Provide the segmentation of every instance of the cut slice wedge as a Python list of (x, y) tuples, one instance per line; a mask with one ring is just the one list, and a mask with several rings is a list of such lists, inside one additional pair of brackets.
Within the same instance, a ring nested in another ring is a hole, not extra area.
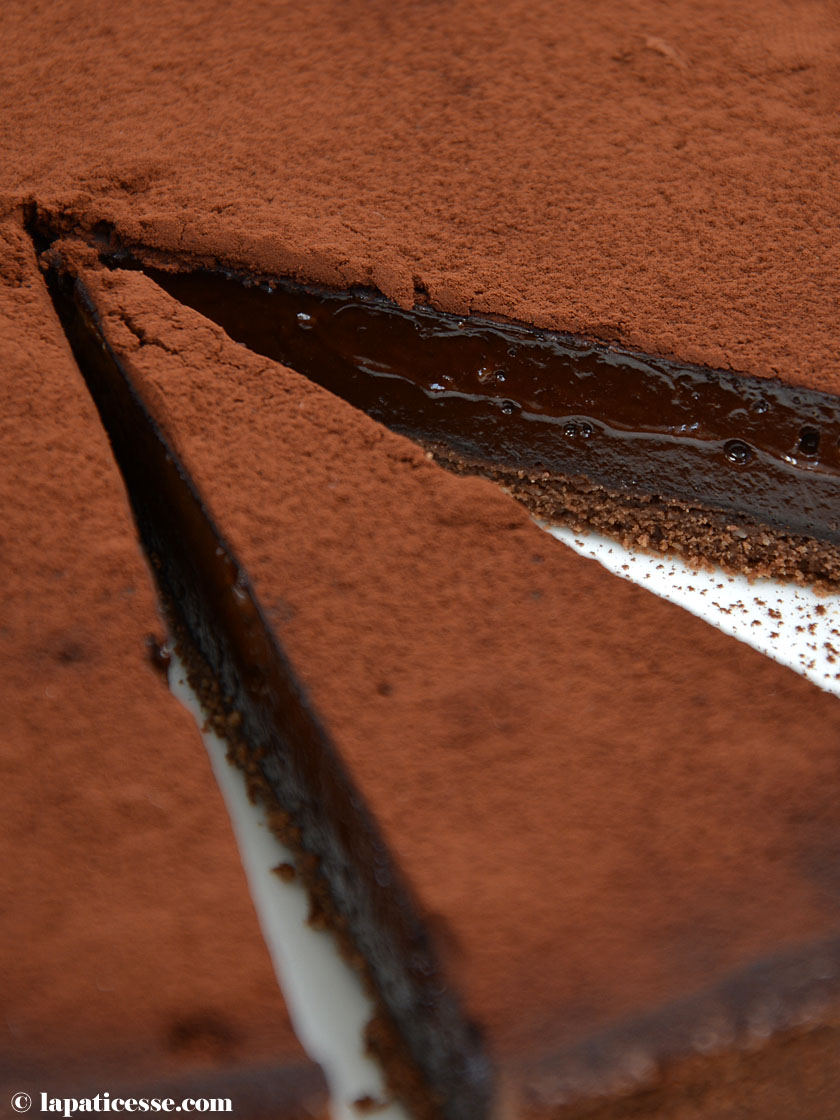
[(370, 1032), (390, 1077), (415, 1112), (455, 1118), (600, 1116), (765, 1117), (772, 1098), (777, 1114), (833, 1117), (840, 1087), (837, 1022), (840, 951), (840, 709), (835, 700), (766, 658), (550, 541), (518, 506), (482, 479), (451, 477), (419, 450), (296, 373), (238, 347), (216, 326), (169, 298), (146, 275), (92, 268), (67, 249), (53, 252), (52, 286), (61, 317), (109, 430), (143, 537), (199, 684), (256, 788), (276, 807), (276, 825), (295, 845), (320, 913), (359, 958), (382, 1009)]

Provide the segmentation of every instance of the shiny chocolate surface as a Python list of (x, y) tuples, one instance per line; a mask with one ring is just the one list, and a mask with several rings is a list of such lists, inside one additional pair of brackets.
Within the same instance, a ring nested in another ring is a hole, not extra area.
[(610, 490), (684, 502), (747, 517), (775, 528), (840, 543), (840, 403), (826, 394), (784, 386), (776, 381), (688, 365), (570, 336), (482, 318), (446, 315), (423, 305), (406, 310), (369, 291), (330, 291), (283, 280), (254, 283), (228, 273), (148, 271), (171, 295), (217, 322), (234, 340), (309, 377), (394, 430), (428, 444), (442, 444), (467, 461), (521, 470), (530, 475), (585, 476)]

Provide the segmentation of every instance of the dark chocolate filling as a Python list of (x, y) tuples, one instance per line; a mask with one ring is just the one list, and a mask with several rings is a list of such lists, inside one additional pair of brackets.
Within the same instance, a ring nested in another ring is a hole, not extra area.
[(446, 1120), (472, 1120), (487, 1115), (491, 1093), (490, 1069), (476, 1033), (460, 1011), (452, 988), (446, 983), (410, 893), (389, 856), (379, 832), (269, 626), (243, 569), (214, 523), (192, 481), (132, 385), (130, 373), (108, 343), (83, 284), (53, 263), (47, 273), (48, 285), (63, 328), (104, 423), (128, 491), (138, 529), (164, 599), (214, 675), (229, 707), (242, 715), (241, 731), (281, 808), (292, 816), (305, 850), (317, 856), (323, 877), (359, 951), (368, 962), (378, 993), (426, 1079), (443, 1096)]
[(463, 319), (422, 306), (406, 310), (367, 290), (330, 291), (279, 279), (257, 284), (230, 273), (146, 271), (171, 295), (218, 323), (235, 340), (302, 373), (396, 431), (430, 445), (444, 445), (467, 462), (507, 466), (534, 477), (548, 475), (583, 476), (610, 491), (682, 501), (832, 544), (840, 544), (840, 408), (835, 397), (769, 380), (687, 365), (569, 336), (471, 316)]

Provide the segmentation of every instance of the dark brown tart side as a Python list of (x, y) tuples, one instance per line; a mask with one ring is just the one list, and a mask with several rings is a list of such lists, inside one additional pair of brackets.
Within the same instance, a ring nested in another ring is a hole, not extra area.
[(655, 357), (598, 342), (473, 316), (444, 315), (425, 305), (406, 310), (372, 293), (331, 291), (283, 281), (214, 273), (155, 273), (155, 279), (174, 296), (220, 324), (232, 338), (303, 373), (395, 430), (430, 447), (440, 462), (454, 470), (493, 477), (545, 520), (606, 532), (627, 544), (663, 551), (677, 549), (693, 560), (711, 561), (756, 575), (835, 585), (840, 576), (840, 400), (828, 394)]
[[(185, 263), (174, 258), (168, 270), (147, 270), (167, 292), (215, 321), (236, 341), (311, 378), (399, 433), (419, 441), (448, 469), (493, 478), (543, 520), (606, 533), (629, 545), (662, 552), (675, 550), (697, 563), (717, 562), (726, 569), (832, 587), (840, 580), (840, 400), (829, 394), (647, 355), (599, 342), (480, 317), (445, 315), (426, 305), (405, 309), (369, 290), (329, 290), (284, 279), (205, 271), (178, 271)], [(102, 251), (105, 261), (138, 265), (138, 260), (110, 236)]]
[[(544, 521), (610, 534), (627, 546), (661, 552), (678, 551), (691, 562), (832, 589), (840, 582), (840, 403), (832, 394), (648, 355), (598, 342), (476, 316), (445, 315), (428, 306), (402, 308), (373, 291), (324, 289), (290, 280), (221, 271), (183, 271), (187, 261), (167, 255), (165, 269), (152, 267), (160, 255), (140, 248), (130, 252), (109, 229), (91, 237), (107, 265), (143, 269), (173, 296), (216, 322), (236, 341), (299, 372), (429, 450), (449, 470), (492, 478)], [(54, 237), (47, 218), (31, 208), (31, 230)]]
[(294, 1036), (254, 914), (226, 814), (193, 719), (169, 693), (157, 653), (164, 629), (109, 443), (60, 328), (28, 238), (14, 215), (0, 219), (0, 488), (3, 580), (0, 589), (0, 769), (0, 840), (3, 852), (4, 946), (0, 967), (5, 1023), (0, 1059), (0, 1099), (25, 1091), (39, 1108), (40, 1094), (89, 1098), (107, 1091), (113, 1096), (230, 1098), (232, 1113), (245, 1119), (327, 1117), (326, 1088), (320, 1070), (308, 1060)]
[[(765, 1118), (768, 1095), (797, 1102), (792, 1116), (836, 1116), (840, 791), (836, 754), (840, 717), (836, 701), (780, 666), (547, 539), (516, 505), (482, 480), (447, 476), (419, 450), (287, 369), (248, 353), (140, 274), (90, 270), (67, 288), (107, 360), (98, 394), (106, 416), (110, 390), (132, 404), (132, 425), (110, 424), (117, 448), (130, 429), (149, 432), (149, 461), (125, 468), (143, 532), (155, 545), (161, 581), (175, 590), (186, 626), (237, 712), (256, 765), (290, 814), (377, 986), (378, 994), (426, 1082), (426, 1104), (448, 1117), (574, 1117), (601, 1108), (604, 1115), (687, 1116), (703, 1100), (727, 1118)], [(178, 494), (189, 494), (190, 518), (165, 513)]]

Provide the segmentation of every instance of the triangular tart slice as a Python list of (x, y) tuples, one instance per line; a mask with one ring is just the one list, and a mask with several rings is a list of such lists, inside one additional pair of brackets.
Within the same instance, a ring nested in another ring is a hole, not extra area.
[(840, 709), (836, 700), (744, 645), (556, 544), (490, 482), (445, 474), (419, 449), (290, 370), (248, 351), (140, 274), (76, 265), (54, 250), (51, 285), (71, 340), (104, 414), (165, 597), (193, 661), (195, 679), (227, 723), (238, 759), (277, 807), (276, 825), (295, 844), (321, 914), (361, 957), (381, 1008), (371, 1034), (392, 1079), (417, 1113), (469, 1120), (485, 1117), (762, 1117), (780, 1115), (835, 1116), (839, 1089), (836, 974), (840, 963)]

